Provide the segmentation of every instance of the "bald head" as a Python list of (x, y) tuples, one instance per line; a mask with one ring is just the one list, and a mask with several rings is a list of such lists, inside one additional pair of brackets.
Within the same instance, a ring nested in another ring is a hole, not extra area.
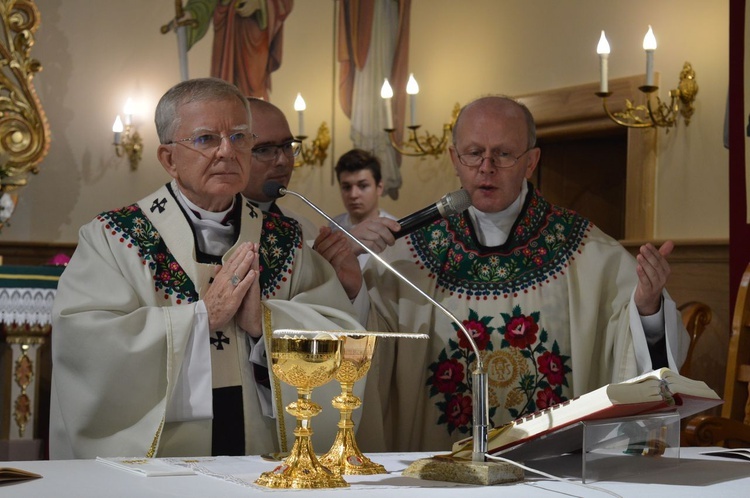
[[(291, 142), (294, 138), (285, 115), (278, 107), (271, 103), (257, 98), (250, 98), (249, 102), (253, 120), (253, 131), (257, 137), (254, 150), (271, 147), (272, 148)], [(289, 183), (294, 165), (294, 158), (287, 156), (276, 149), (276, 155), (273, 159), (262, 161), (254, 153), (250, 160), (250, 180), (243, 194), (249, 199), (260, 202), (268, 202), (273, 201), (263, 191), (263, 185), (269, 181), (277, 182), (286, 187)]]
[(282, 111), (278, 107), (271, 103), (260, 98), (250, 97), (248, 100), (250, 107), (252, 113), (258, 112), (277, 113), (283, 115)]
[(536, 144), (536, 127), (533, 116), (527, 107), (523, 104), (510, 97), (504, 96), (485, 96), (477, 99), (464, 106), (458, 115), (452, 131), (452, 139), (455, 146), (460, 135), (460, 128), (463, 121), (473, 118), (478, 115), (488, 113), (501, 118), (514, 119), (522, 119), (526, 126), (527, 138), (527, 148), (533, 148)]

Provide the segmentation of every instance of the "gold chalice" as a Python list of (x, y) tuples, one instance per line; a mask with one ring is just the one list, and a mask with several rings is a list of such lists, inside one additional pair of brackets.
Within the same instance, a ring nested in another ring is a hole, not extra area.
[(327, 334), (298, 334), (279, 337), (277, 330), (271, 340), (271, 348), (272, 370), (281, 380), (297, 389), (298, 399), (286, 407), (287, 412), (296, 417), (295, 442), (289, 455), (284, 462), (272, 471), (262, 473), (254, 483), (271, 488), (292, 488), (299, 489), (349, 487), (348, 483), (338, 474), (330, 471), (319, 462), (313, 450), (311, 436), (313, 432), (310, 426), (311, 418), (319, 414), (323, 408), (310, 399), (313, 388), (321, 386), (332, 380), (341, 362), (341, 339)]
[(342, 356), (341, 365), (337, 371), (335, 377), (341, 385), (341, 393), (332, 400), (332, 406), (340, 411), (340, 418), (336, 437), (329, 451), (320, 458), (320, 462), (332, 471), (340, 474), (355, 475), (370, 475), (387, 473), (382, 465), (373, 462), (360, 451), (356, 442), (353, 427), (352, 412), (359, 407), (362, 403), (359, 397), (353, 394), (353, 387), (356, 381), (360, 380), (369, 370), (376, 341), (376, 334), (342, 336)]

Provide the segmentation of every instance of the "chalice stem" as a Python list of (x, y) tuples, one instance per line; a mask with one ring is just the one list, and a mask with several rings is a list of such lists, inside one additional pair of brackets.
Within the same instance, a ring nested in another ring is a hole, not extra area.
[(348, 475), (370, 475), (387, 473), (382, 465), (373, 462), (360, 451), (356, 442), (354, 431), (354, 424), (352, 420), (352, 411), (361, 405), (361, 400), (356, 396), (352, 394), (353, 388), (353, 382), (341, 382), (342, 390), (341, 394), (332, 400), (332, 405), (340, 411), (340, 418), (336, 437), (329, 451), (320, 458), (320, 462), (332, 471), (336, 473)]

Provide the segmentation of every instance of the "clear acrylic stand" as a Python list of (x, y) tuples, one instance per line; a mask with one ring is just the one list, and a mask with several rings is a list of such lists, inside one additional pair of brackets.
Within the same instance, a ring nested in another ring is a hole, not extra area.
[(606, 480), (616, 480), (622, 477), (673, 468), (679, 465), (680, 451), (679, 441), (680, 437), (680, 416), (676, 413), (669, 413), (594, 422), (584, 422), (581, 462), (581, 479), (583, 483)]
[(615, 480), (624, 477), (676, 467), (679, 463), (680, 415), (674, 412), (595, 421), (579, 422), (521, 445), (499, 455), (512, 460), (524, 462), (528, 466), (561, 477), (579, 478), (583, 483), (607, 480)]

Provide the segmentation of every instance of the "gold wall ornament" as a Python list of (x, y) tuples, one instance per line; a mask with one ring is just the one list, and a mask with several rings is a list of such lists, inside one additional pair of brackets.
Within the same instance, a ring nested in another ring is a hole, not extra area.
[(32, 417), (32, 410), (31, 401), (27, 393), (27, 389), (31, 383), (34, 377), (34, 363), (28, 355), (29, 346), (24, 345), (21, 347), (22, 353), (16, 362), (14, 368), (14, 379), (20, 391), (14, 402), (14, 417), (18, 430), (18, 434), (19, 438), (23, 438), (25, 433), (26, 427)]
[[(38, 165), (48, 152), (50, 139), (49, 126), (40, 102), (32, 83), (33, 75), (43, 69), (39, 61), (30, 57), (30, 50), (34, 43), (34, 35), (40, 23), (40, 13), (33, 0), (0, 0), (0, 18), (2, 22), (2, 33), (0, 46), (0, 192), (5, 193), (21, 188), (27, 184), (28, 173), (38, 174)], [(0, 229), (7, 219), (0, 221)]]
[(128, 159), (131, 170), (136, 170), (142, 158), (143, 145), (142, 140), (138, 132), (132, 125), (128, 124), (125, 127), (120, 137), (115, 139), (114, 146), (117, 157), (127, 157)]
[(460, 111), (460, 106), (457, 102), (453, 108), (451, 120), (443, 125), (443, 131), (442, 136), (431, 135), (427, 130), (421, 137), (417, 134), (421, 125), (414, 125), (408, 126), (409, 134), (407, 141), (399, 144), (395, 136), (395, 129), (387, 128), (384, 130), (388, 135), (392, 147), (400, 154), (404, 156), (421, 157), (430, 155), (437, 158), (445, 152), (449, 143), (451, 137), (454, 124)]
[(300, 135), (295, 138), (301, 142), (301, 148), (300, 153), (295, 160), (294, 166), (298, 167), (306, 165), (315, 165), (322, 166), (327, 157), (327, 151), (331, 142), (331, 135), (327, 124), (324, 121), (319, 128), (316, 136), (311, 143), (306, 142), (307, 135)]
[(695, 110), (693, 103), (698, 92), (698, 86), (692, 66), (689, 62), (685, 62), (681, 71), (679, 84), (676, 88), (669, 91), (669, 103), (663, 102), (657, 95), (653, 106), (651, 95), (655, 93), (659, 87), (652, 85), (642, 85), (638, 89), (646, 95), (646, 105), (636, 105), (628, 99), (625, 100), (625, 108), (621, 111), (611, 112), (607, 105), (607, 98), (611, 96), (612, 92), (595, 92), (601, 98), (604, 110), (610, 119), (619, 125), (632, 128), (640, 128), (659, 127), (666, 128), (667, 132), (676, 125), (681, 115), (687, 127)]
[(118, 114), (112, 127), (114, 135), (114, 139), (113, 143), (117, 157), (128, 157), (131, 170), (136, 170), (142, 158), (143, 144), (142, 140), (133, 122), (135, 112), (133, 98), (128, 98), (123, 108), (123, 112), (125, 117), (123, 126), (123, 121)]

